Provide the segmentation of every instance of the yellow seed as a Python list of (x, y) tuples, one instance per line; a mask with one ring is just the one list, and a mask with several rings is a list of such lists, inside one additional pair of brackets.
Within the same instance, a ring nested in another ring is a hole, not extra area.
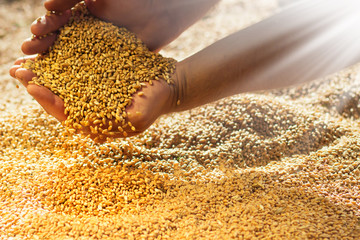
[(93, 122), (94, 125), (99, 125), (97, 124), (103, 123), (101, 122), (103, 121), (98, 119)]
[(78, 130), (82, 129), (82, 125), (77, 123), (75, 123), (72, 125), (76, 128), (74, 129), (80, 129)]

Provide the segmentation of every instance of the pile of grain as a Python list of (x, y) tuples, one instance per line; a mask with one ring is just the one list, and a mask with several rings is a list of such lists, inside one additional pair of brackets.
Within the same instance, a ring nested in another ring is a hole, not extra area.
[[(0, 126), (0, 239), (230, 239), (360, 239), (360, 148), (359, 106), (360, 90), (359, 79), (360, 65), (323, 80), (301, 87), (266, 93), (237, 95), (190, 111), (162, 117), (143, 134), (127, 139), (118, 139), (110, 143), (98, 144), (89, 139), (76, 135), (71, 137), (64, 135), (64, 127), (38, 107), (35, 103), (17, 104), (18, 108), (14, 110), (1, 107)], [(240, 3), (251, 6), (253, 1), (229, 1), (223, 2)], [(7, 99), (12, 104), (17, 99)]]
[[(10, 114), (1, 121), (1, 133), (2, 155), (0, 169), (1, 183), (1, 229), (7, 237), (59, 238), (66, 237), (103, 239), (132, 238), (168, 238), (175, 239), (192, 238), (215, 239), (219, 237), (247, 238), (292, 239), (320, 238), (357, 239), (360, 235), (359, 217), (360, 213), (360, 130), (356, 124), (358, 119), (321, 104), (328, 93), (326, 86), (333, 84), (352, 85), (355, 100), (360, 96), (360, 89), (353, 86), (355, 68), (336, 78), (303, 88), (270, 93), (239, 95), (187, 112), (164, 117), (140, 136), (98, 145), (89, 139), (74, 136), (70, 138), (62, 136), (63, 127), (40, 110), (35, 109), (26, 111), (16, 117)], [(333, 107), (345, 94), (340, 89), (327, 99)], [(350, 113), (360, 110), (352, 105)]]

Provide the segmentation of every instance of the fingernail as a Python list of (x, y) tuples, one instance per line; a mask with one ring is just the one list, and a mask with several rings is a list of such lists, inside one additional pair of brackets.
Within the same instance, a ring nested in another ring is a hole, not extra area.
[(45, 17), (43, 16), (41, 17), (39, 17), (33, 22), (37, 24), (41, 23), (45, 23)]

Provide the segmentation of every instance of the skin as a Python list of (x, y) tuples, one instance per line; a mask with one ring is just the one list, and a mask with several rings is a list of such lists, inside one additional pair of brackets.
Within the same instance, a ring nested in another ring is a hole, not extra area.
[[(163, 114), (186, 110), (238, 93), (286, 87), (292, 85), (304, 83), (337, 71), (360, 61), (360, 49), (358, 29), (360, 22), (360, 14), (357, 0), (321, 0), (317, 1), (307, 0), (286, 9), (259, 23), (237, 32), (217, 42), (177, 64), (176, 71), (173, 76), (174, 86), (157, 80), (153, 86), (147, 86), (142, 89), (144, 96), (135, 95), (131, 105), (126, 110), (130, 114), (129, 119), (137, 129), (136, 134), (144, 130)], [(30, 94), (51, 114), (60, 120), (64, 120), (63, 107), (58, 97), (40, 87), (35, 87), (27, 83), (32, 76), (30, 71), (19, 68), (20, 58), (10, 71), (11, 75), (19, 79), (27, 88)], [(68, 12), (60, 16), (45, 17), (44, 22), (33, 24), (31, 31), (40, 35), (57, 29), (65, 23)], [(25, 41), (22, 48), (25, 54), (32, 54), (41, 52), (52, 44), (56, 37), (50, 36), (41, 40)], [(353, 20), (346, 22), (346, 27), (332, 36), (326, 38), (322, 36), (328, 36), (341, 21), (349, 17)], [(53, 0), (44, 4), (50, 10), (65, 10), (69, 5), (64, 6), (60, 9), (57, 5), (50, 5), (61, 2)], [(141, 35), (151, 45), (152, 41), (147, 39), (157, 40), (157, 36), (149, 39), (146, 31)], [(343, 48), (336, 52), (333, 48), (342, 42)], [(345, 55), (351, 46), (354, 53)], [(141, 116), (135, 116), (136, 111), (143, 112)], [(211, 4), (198, 9), (207, 10)], [(107, 15), (104, 19), (112, 21), (111, 17)], [(154, 50), (163, 44), (155, 44)], [(206, 5), (203, 1), (193, 2)], [(75, 1), (69, 1), (70, 6)], [(195, 15), (201, 14), (194, 11)], [(308, 51), (309, 46), (313, 48)], [(172, 38), (168, 36), (170, 42)], [(164, 43), (169, 41), (159, 41)]]

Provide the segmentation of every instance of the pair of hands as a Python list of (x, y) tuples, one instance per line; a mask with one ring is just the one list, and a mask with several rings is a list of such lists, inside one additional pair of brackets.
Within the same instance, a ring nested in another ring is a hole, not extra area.
[[(136, 34), (152, 51), (157, 51), (177, 37), (187, 26), (175, 31), (169, 17), (163, 10), (162, 4), (147, 0), (99, 0), (95, 1), (87, 0), (86, 4), (92, 14), (103, 20), (111, 22), (116, 25), (125, 27)], [(153, 80), (153, 85), (146, 85), (140, 90), (144, 93), (141, 97), (135, 93), (132, 102), (126, 109), (128, 115), (127, 120), (131, 122), (136, 129), (135, 132), (128, 129), (129, 136), (138, 134), (145, 130), (161, 115), (173, 111), (172, 109), (176, 104), (175, 85), (169, 85), (164, 81), (157, 81)], [(79, 2), (78, 0), (49, 0), (45, 2), (45, 8), (50, 11), (54, 11), (61, 14), (52, 14), (49, 16), (44, 16), (34, 22), (31, 27), (31, 32), (37, 36), (48, 35), (43, 38), (34, 38), (25, 40), (21, 47), (24, 54), (29, 55), (37, 54), (47, 51), (54, 43), (57, 36), (56, 31), (68, 22), (71, 15), (70, 8)], [(29, 83), (35, 75), (29, 70), (22, 68), (21, 65), (28, 59), (34, 59), (35, 55), (17, 59), (10, 71), (10, 75), (19, 80), (26, 88), (28, 92), (48, 113), (52, 115), (60, 121), (64, 121), (67, 117), (64, 112), (64, 103), (61, 98), (54, 94), (47, 88)], [(122, 137), (123, 135), (119, 133), (114, 137)], [(135, 114), (141, 111), (141, 115)], [(92, 139), (97, 136), (91, 135)]]

